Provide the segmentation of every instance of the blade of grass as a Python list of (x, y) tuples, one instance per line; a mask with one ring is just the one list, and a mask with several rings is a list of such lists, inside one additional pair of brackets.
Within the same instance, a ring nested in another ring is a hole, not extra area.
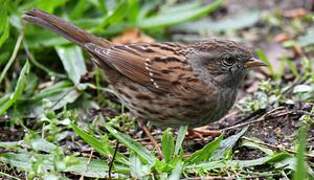
[(223, 136), (222, 135), (217, 138), (209, 143), (201, 149), (193, 153), (186, 161), (189, 164), (194, 164), (198, 163), (202, 161), (207, 161), (210, 157), (214, 151), (218, 149), (223, 138)]
[(293, 62), (292, 61), (292, 60), (287, 59), (287, 61), (286, 61), (289, 68), (289, 69), (296, 78), (297, 79), (301, 78), (300, 77), (300, 73), (299, 75), (298, 69), (295, 63)]
[(152, 28), (161, 27), (172, 25), (184, 22), (201, 17), (208, 14), (209, 13), (214, 11), (219, 8), (222, 4), (224, 0), (215, 0), (215, 1), (204, 7), (201, 3), (197, 8), (193, 7), (196, 5), (192, 4), (193, 8), (188, 10), (186, 10), (187, 8), (182, 9), (184, 10), (177, 10), (173, 11), (176, 13), (159, 13), (159, 14), (152, 17), (145, 18), (139, 21), (138, 23), (138, 27), (146, 29)]
[(72, 11), (71, 11), (70, 15), (71, 19), (76, 19), (82, 17), (84, 12), (92, 5), (86, 0), (79, 0), (76, 4)]
[(6, 102), (10, 99), (11, 94), (7, 94), (3, 95), (0, 99), (0, 105), (4, 104)]
[(258, 142), (262, 142), (261, 141), (260, 139), (251, 138), (253, 139), (249, 138), (246, 138), (242, 141), (241, 146), (242, 146), (252, 149), (256, 149), (261, 151), (268, 155), (272, 155), (274, 153), (273, 150), (272, 150), (266, 146), (258, 143)]
[(80, 48), (77, 46), (65, 47), (61, 46), (57, 46), (56, 49), (57, 52), (68, 75), (68, 77), (72, 80), (75, 85), (78, 85), (80, 82), (81, 76), (85, 75), (87, 72), (86, 66), (84, 60), (81, 48)]
[(239, 140), (245, 133), (247, 131), (248, 127), (245, 127), (238, 133), (225, 139), (221, 141), (220, 146), (213, 154), (211, 159), (218, 160), (223, 158), (226, 151), (233, 148)]
[[(108, 166), (108, 162), (103, 160), (96, 159), (92, 159), (81, 157), (66, 156), (64, 161), (71, 161), (72, 163), (67, 165), (61, 172), (67, 172), (73, 174), (89, 177), (98, 178), (106, 178), (109, 167)], [(34, 159), (45, 159), (45, 161), (42, 161), (41, 167), (47, 170), (54, 170), (54, 164), (52, 155), (48, 154), (46, 155), (33, 153), (29, 153), (25, 152), (26, 153), (0, 153), (0, 162), (4, 163), (22, 170), (29, 172), (32, 170), (32, 163), (34, 163)], [(115, 171), (121, 176), (129, 174), (129, 168), (125, 166), (121, 165), (115, 165)]]
[(132, 139), (131, 137), (125, 134), (123, 134), (119, 132), (115, 129), (108, 125), (105, 125), (106, 129), (117, 139), (131, 150), (141, 157), (141, 158), (150, 164), (153, 164), (155, 161), (156, 160), (154, 156), (150, 152), (149, 150), (148, 150), (140, 144)]
[(297, 160), (296, 165), (296, 169), (293, 178), (294, 180), (309, 179), (307, 178), (308, 176), (307, 169), (305, 161), (305, 157), (306, 139), (306, 135), (307, 129), (305, 123), (304, 125), (300, 127), (298, 134), (297, 142), (296, 147), (297, 145), (297, 154), (296, 158)]
[[(95, 179), (102, 178), (108, 178), (108, 169), (109, 171), (108, 163), (107, 161), (98, 159), (92, 159), (81, 157), (76, 157), (72, 159), (77, 162), (76, 163), (67, 167), (64, 171), (64, 172), (68, 172), (74, 174), (86, 177), (97, 178)], [(123, 176), (123, 175), (127, 175), (130, 173), (128, 167), (123, 165), (115, 164), (114, 169), (115, 167), (115, 172), (119, 174), (119, 177), (123, 179), (127, 177)]]
[(256, 54), (260, 60), (264, 62), (266, 64), (269, 71), (272, 76), (274, 76), (274, 72), (273, 67), (266, 55), (261, 49), (257, 49), (256, 52)]
[[(32, 138), (27, 139), (26, 138), (24, 142), (30, 145), (31, 148), (36, 151), (40, 151), (48, 153), (51, 153), (57, 149), (57, 145), (54, 144), (40, 137), (34, 137), (31, 139)], [(30, 142), (27, 142), (28, 141)]]
[(219, 32), (229, 32), (235, 30), (239, 30), (247, 27), (251, 27), (259, 21), (261, 12), (257, 11), (245, 11), (237, 14), (235, 14), (230, 17), (224, 18), (217, 21), (218, 20), (207, 19), (209, 18), (204, 18), (200, 20), (186, 23), (178, 25), (177, 26), (172, 28), (175, 31), (177, 31), (189, 33), (199, 33), (204, 34), (202, 33)]
[(43, 0), (37, 0), (33, 1), (25, 1), (28, 2), (18, 6), (19, 8), (19, 12), (22, 12), (28, 9), (35, 8), (37, 8), (45, 11), (49, 13), (53, 13), (54, 12), (56, 8), (64, 6), (68, 0), (53, 0), (49, 1)]
[(8, 12), (7, 13), (8, 6), (8, 2), (10, 1), (4, 0), (0, 0), (1, 5), (0, 10), (0, 47), (2, 46), (5, 41), (9, 38), (10, 30), (10, 26)]
[(269, 156), (269, 159), (265, 162), (270, 164), (282, 161), (286, 159), (288, 159), (292, 157), (289, 153), (285, 152), (278, 152), (280, 153), (275, 153)]
[(197, 9), (201, 4), (201, 2), (199, 1), (195, 1), (191, 2), (191, 1), (189, 2), (172, 5), (171, 6), (167, 5), (165, 7), (161, 7), (161, 9), (160, 13), (165, 14), (172, 14), (185, 11), (190, 11), (192, 9)]
[[(82, 130), (77, 126), (74, 124), (71, 125), (71, 126), (75, 133), (81, 137), (81, 138), (98, 152), (106, 157), (111, 157), (114, 151), (112, 147), (110, 145), (108, 141), (108, 143), (104, 143), (88, 133)], [(116, 156), (116, 160), (124, 164), (128, 164), (128, 162), (124, 156), (123, 154), (117, 153)]]
[(129, 8), (128, 19), (129, 19), (131, 23), (136, 23), (139, 11), (139, 0), (128, 0)]
[(127, 0), (122, 0), (116, 7), (112, 12), (109, 12), (109, 15), (105, 17), (101, 24), (95, 28), (99, 31), (102, 31), (105, 27), (113, 23), (117, 23), (121, 21), (127, 14), (129, 6), (128, 8), (128, 5)]
[(78, 90), (74, 87), (69, 87), (71, 88), (65, 88), (64, 91), (59, 94), (58, 94), (55, 96), (48, 97), (47, 99), (49, 99), (52, 103), (50, 107), (51, 109), (56, 110), (62, 108), (66, 105), (72, 103), (74, 103), (82, 94), (82, 92)]
[(151, 169), (151, 166), (153, 165), (143, 165), (141, 161), (137, 155), (132, 154), (129, 159), (130, 163), (130, 172), (132, 176), (133, 177), (137, 179), (144, 179), (142, 178), (146, 176), (150, 173)]
[(8, 62), (2, 71), (1, 75), (0, 76), (0, 85), (3, 80), (7, 72), (13, 63), (16, 57), (22, 41), (24, 36), (23, 33), (21, 33), (18, 38), (16, 43), (12, 54)]
[(178, 155), (182, 146), (182, 143), (185, 137), (185, 135), (187, 131), (188, 127), (186, 126), (181, 126), (179, 129), (176, 141), (174, 154), (175, 156)]
[(269, 164), (273, 163), (287, 159), (291, 157), (289, 154), (285, 153), (280, 153), (273, 155), (251, 160), (230, 160), (226, 161), (222, 160), (215, 161), (203, 162), (201, 163), (188, 165), (184, 167), (184, 169), (190, 172), (191, 171), (202, 169), (203, 170), (211, 170), (225, 168), (237, 168), (242, 167), (240, 168), (245, 168), (263, 165), (265, 164)]
[(98, 6), (97, 6), (102, 13), (107, 14), (108, 11), (106, 3), (104, 0), (98, 0)]
[(4, 114), (17, 100), (18, 99), (19, 99), (22, 94), (24, 89), (25, 89), (27, 82), (27, 76), (29, 72), (30, 68), (29, 62), (27, 60), (26, 62), (22, 69), (15, 88), (14, 92), (10, 97), (5, 103), (0, 105), (0, 115)]
[(172, 171), (168, 179), (169, 180), (179, 180), (182, 172), (183, 170), (183, 164), (185, 164), (181, 161), (177, 162), (177, 163), (175, 167)]
[(0, 140), (0, 147), (5, 149), (9, 149), (12, 150), (18, 148), (16, 147), (20, 147), (18, 146), (23, 142), (21, 141), (11, 141), (1, 142)]
[(53, 96), (61, 93), (65, 91), (65, 90), (73, 87), (73, 83), (71, 81), (67, 80), (63, 81), (60, 81), (55, 84), (52, 85), (46, 88), (41, 90), (41, 91), (37, 93), (32, 97), (31, 98), (32, 101), (37, 101), (41, 100), (45, 98), (48, 98), (49, 96)]
[(137, 18), (138, 21), (140, 21), (144, 19), (147, 14), (148, 14), (156, 8), (157, 8), (160, 3), (159, 1), (148, 1), (147, 3), (143, 4), (139, 11)]
[(164, 131), (162, 137), (161, 141), (162, 147), (162, 151), (165, 161), (167, 162), (171, 161), (174, 150), (174, 139), (173, 135), (170, 130), (169, 127), (168, 129)]

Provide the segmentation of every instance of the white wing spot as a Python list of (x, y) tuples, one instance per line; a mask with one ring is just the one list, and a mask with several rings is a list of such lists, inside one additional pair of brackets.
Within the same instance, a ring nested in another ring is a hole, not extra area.
[(143, 46), (139, 46), (141, 49), (145, 51), (149, 49), (148, 48)]
[(145, 69), (149, 71), (152, 71), (151, 67), (150, 69), (151, 65), (149, 63), (145, 62), (144, 65), (145, 65)]
[(123, 45), (123, 47), (127, 48), (125, 49), (134, 50), (131, 48), (127, 45)]
[(155, 82), (153, 82), (153, 85), (157, 88), (159, 88), (158, 84)]
[(145, 65), (145, 69), (149, 71), (150, 80), (153, 84), (155, 87), (155, 88), (159, 88), (159, 85), (155, 82), (153, 78), (154, 74), (152, 71), (151, 73), (152, 69), (150, 67), (152, 66), (148, 63), (150, 63), (150, 59), (148, 58), (145, 59), (146, 62), (143, 64)]

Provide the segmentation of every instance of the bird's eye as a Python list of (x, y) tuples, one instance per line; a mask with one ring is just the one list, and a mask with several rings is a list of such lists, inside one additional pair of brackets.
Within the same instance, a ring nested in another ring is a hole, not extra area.
[(234, 64), (234, 60), (230, 57), (226, 58), (224, 58), (222, 62), (223, 65), (228, 66), (232, 66)]

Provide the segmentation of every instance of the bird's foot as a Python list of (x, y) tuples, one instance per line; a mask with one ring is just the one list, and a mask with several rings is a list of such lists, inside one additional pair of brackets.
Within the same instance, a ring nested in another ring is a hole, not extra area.
[(201, 128), (188, 129), (188, 133), (186, 137), (189, 139), (199, 138), (202, 139), (206, 137), (216, 137), (220, 136), (222, 132), (218, 130), (208, 130), (204, 128), (201, 127)]
[(144, 132), (154, 146), (160, 158), (162, 157), (162, 154), (161, 149), (159, 145), (155, 139), (146, 126), (144, 122), (139, 120), (138, 122), (139, 126)]

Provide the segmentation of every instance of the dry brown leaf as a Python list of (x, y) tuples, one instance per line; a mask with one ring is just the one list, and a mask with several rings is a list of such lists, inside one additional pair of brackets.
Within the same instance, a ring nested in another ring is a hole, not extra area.
[(284, 10), (282, 14), (284, 17), (291, 18), (297, 18), (305, 16), (307, 14), (307, 10), (303, 8), (296, 8), (298, 9), (293, 9), (285, 11)]
[(154, 42), (154, 39), (146, 35), (139, 30), (140, 29), (135, 28), (131, 28), (126, 30), (119, 36), (112, 39), (112, 42), (115, 44), (121, 44), (138, 43), (150, 43)]
[(274, 38), (274, 41), (280, 43), (281, 43), (290, 39), (289, 35), (285, 33), (279, 33), (281, 34), (277, 34)]

